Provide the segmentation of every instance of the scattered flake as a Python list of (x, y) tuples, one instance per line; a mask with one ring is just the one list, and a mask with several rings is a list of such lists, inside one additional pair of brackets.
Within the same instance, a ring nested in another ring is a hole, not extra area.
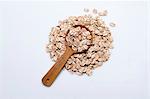
[(84, 12), (89, 12), (89, 9), (85, 8), (84, 7)]
[(99, 14), (97, 15), (102, 16), (107, 16), (108, 12), (107, 10), (104, 10), (97, 13)]
[(116, 24), (112, 22), (109, 24), (109, 26), (114, 27), (116, 27)]
[(97, 9), (93, 9), (93, 14), (97, 14)]

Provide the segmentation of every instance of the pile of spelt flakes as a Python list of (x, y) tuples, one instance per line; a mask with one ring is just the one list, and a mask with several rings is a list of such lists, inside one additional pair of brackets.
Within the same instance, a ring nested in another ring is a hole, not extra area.
[[(83, 53), (80, 53), (74, 54), (70, 57), (65, 65), (65, 68), (69, 71), (76, 74), (80, 75), (84, 74), (91, 75), (93, 70), (98, 67), (100, 66), (109, 59), (110, 55), (110, 49), (113, 48), (112, 43), (113, 41), (111, 33), (108, 27), (102, 19), (101, 16), (106, 16), (107, 14), (107, 10), (106, 10), (99, 12), (95, 9), (93, 9), (92, 12), (92, 14), (86, 14), (82, 16), (71, 16), (67, 19), (59, 22), (59, 25), (55, 27), (53, 27), (50, 33), (49, 38), (49, 43), (47, 46), (47, 50), (49, 54), (50, 52), (50, 57), (55, 61), (64, 53), (66, 48), (65, 46), (66, 42), (71, 46), (73, 50), (75, 50), (79, 52), (81, 52), (84, 50), (88, 50)], [(84, 9), (84, 12), (89, 13), (89, 9)], [(115, 27), (115, 25), (114, 23), (110, 23), (110, 26)], [(93, 13), (94, 15), (94, 16), (92, 15)]]

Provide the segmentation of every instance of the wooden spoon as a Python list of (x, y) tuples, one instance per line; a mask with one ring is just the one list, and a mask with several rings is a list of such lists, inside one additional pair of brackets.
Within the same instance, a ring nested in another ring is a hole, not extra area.
[[(68, 44), (66, 44), (66, 51), (64, 53), (57, 61), (47, 73), (42, 79), (42, 83), (46, 86), (48, 87), (51, 86), (54, 81), (63, 68), (65, 64), (72, 54), (77, 53), (82, 53), (87, 51), (90, 47), (90, 46), (85, 50), (84, 50), (80, 52), (74, 51), (70, 46), (69, 48)], [(82, 28), (84, 28), (91, 33), (91, 31), (89, 31), (89, 29), (84, 26), (79, 26)], [(79, 25), (75, 26), (75, 27), (79, 27), (77, 26)], [(91, 35), (92, 37), (92, 34)], [(92, 39), (91, 40), (92, 42)]]
[(42, 79), (42, 83), (46, 86), (48, 87), (51, 86), (54, 81), (57, 77), (59, 73), (60, 73), (68, 59), (69, 59), (71, 55), (75, 53), (75, 52), (71, 47), (67, 46), (66, 47), (66, 51), (64, 53), (57, 61), (47, 73)]

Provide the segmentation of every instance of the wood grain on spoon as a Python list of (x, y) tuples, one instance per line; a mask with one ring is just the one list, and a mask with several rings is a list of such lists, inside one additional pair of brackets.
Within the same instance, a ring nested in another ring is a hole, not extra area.
[(73, 49), (68, 46), (66, 46), (66, 51), (64, 53), (56, 62), (52, 67), (42, 79), (42, 83), (46, 86), (49, 86), (47, 87), (51, 86), (54, 81), (57, 77), (59, 73), (60, 73), (63, 68), (65, 64), (69, 58), (74, 52), (74, 50), (71, 50)]

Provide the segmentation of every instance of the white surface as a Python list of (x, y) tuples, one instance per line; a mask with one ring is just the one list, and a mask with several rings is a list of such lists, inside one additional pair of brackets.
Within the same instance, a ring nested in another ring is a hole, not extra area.
[[(14, 2), (1, 2), (0, 5), (0, 24), (1, 29), (0, 33), (0, 62), (1, 60), (0, 69), (0, 99), (42, 99), (40, 98), (49, 99), (100, 99), (144, 99), (148, 98), (148, 89), (148, 80), (146, 58), (147, 50), (146, 52), (147, 44), (147, 8), (145, 2), (49, 2), (45, 2), (34, 3), (26, 2), (22, 3)], [(114, 21), (117, 23), (117, 27), (110, 30), (113, 32), (114, 42), (114, 48), (110, 60), (106, 63), (100, 68), (96, 69), (91, 77), (84, 76), (80, 77), (75, 75), (72, 75), (65, 70), (61, 73), (55, 82), (52, 87), (48, 88), (42, 85), (41, 79), (47, 71), (54, 63), (49, 59), (49, 55), (45, 51), (45, 46), (48, 42), (48, 34), (52, 26), (57, 25), (57, 21), (66, 18), (71, 15), (79, 15), (83, 14), (83, 8), (90, 8), (107, 9), (109, 12), (108, 16), (104, 18), (107, 23)]]

